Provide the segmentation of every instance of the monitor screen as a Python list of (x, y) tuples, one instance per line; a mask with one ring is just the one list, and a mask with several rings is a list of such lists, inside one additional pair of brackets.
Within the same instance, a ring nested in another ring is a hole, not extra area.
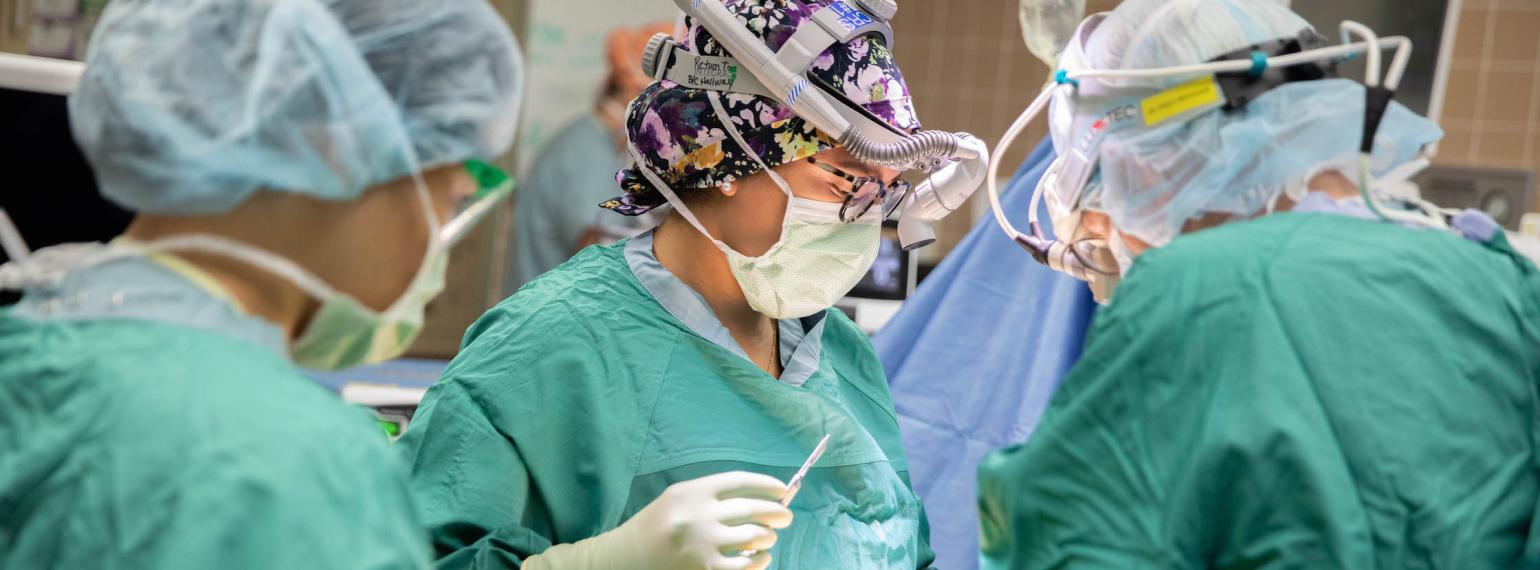
[(902, 300), (908, 296), (915, 284), (915, 268), (913, 256), (901, 247), (896, 228), (896, 223), (889, 222), (884, 225), (877, 255), (873, 265), (853, 289), (849, 292), (848, 297), (873, 299)]
[[(0, 204), (15, 224), (29, 248), (35, 250), (60, 243), (110, 240), (125, 229), (133, 215), (101, 197), (92, 171), (72, 138), (65, 96), (0, 88), (0, 134), (0, 152), (6, 166), (4, 191), (0, 193)], [(0, 264), (10, 259), (0, 249)]]

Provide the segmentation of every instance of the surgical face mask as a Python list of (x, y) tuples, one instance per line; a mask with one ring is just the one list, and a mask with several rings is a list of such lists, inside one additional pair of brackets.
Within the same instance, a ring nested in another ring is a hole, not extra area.
[(1119, 274), (1126, 275), (1131, 268), (1134, 261), (1135, 255), (1128, 247), (1124, 237), (1117, 230), (1113, 230), (1108, 240), (1108, 249), (1116, 261), (1119, 269)]
[(420, 267), (404, 292), (385, 312), (379, 312), (368, 308), (351, 296), (332, 290), (317, 295), (322, 303), (302, 335), (291, 344), (291, 356), (298, 365), (319, 370), (337, 370), (359, 365), (383, 362), (399, 356), (409, 348), (423, 328), (426, 305), (443, 290), (447, 271), (448, 249), (435, 242), (429, 248)]
[[(1099, 304), (1105, 305), (1110, 303), (1115, 291), (1132, 266), (1135, 256), (1127, 246), (1122, 235), (1115, 230), (1104, 240), (1098, 240), (1100, 247), (1086, 255), (1101, 258), (1110, 257), (1117, 268), (1112, 271), (1091, 271), (1086, 274), (1086, 280), (1093, 294), (1094, 300)], [(1104, 261), (1097, 265), (1106, 265)]]
[(748, 256), (736, 251), (711, 235), (666, 183), (648, 167), (633, 143), (628, 141), (628, 149), (639, 170), (687, 221), (726, 255), (732, 273), (751, 308), (774, 319), (805, 317), (829, 308), (855, 286), (872, 265), (878, 252), (882, 212), (873, 207), (859, 218), (847, 223), (840, 220), (841, 204), (820, 202), (796, 197), (786, 182), (762, 160), (742, 137), (722, 105), (719, 93), (712, 92), (709, 100), (727, 132), (770, 177), (788, 199), (780, 239), (760, 256)]
[(513, 182), (507, 175), (485, 163), (469, 162), (466, 168), (478, 185), (478, 191), (460, 204), (450, 221), (441, 225), (433, 209), (427, 186), (419, 176), (416, 180), (417, 197), (428, 227), (426, 253), (405, 292), (383, 312), (370, 309), (349, 294), (339, 291), (294, 262), (256, 247), (213, 235), (188, 235), (158, 240), (146, 245), (148, 250), (194, 250), (229, 257), (263, 269), (287, 280), (319, 302), (320, 306), (301, 335), (290, 344), (291, 357), (298, 365), (318, 370), (337, 370), (354, 366), (379, 363), (399, 356), (411, 345), (423, 328), (425, 306), (444, 289), (449, 251), (497, 202), (511, 193)]
[(473, 161), (466, 164), (467, 171), (479, 186), (476, 194), (463, 201), (448, 222), (440, 227), (425, 183), (417, 179), (417, 195), (429, 227), (429, 244), (420, 267), (402, 295), (383, 312), (372, 310), (352, 297), (329, 287), (312, 292), (321, 302), (321, 306), (301, 336), (291, 344), (291, 353), (294, 361), (302, 366), (320, 370), (336, 370), (359, 365), (379, 363), (398, 357), (410, 347), (422, 330), (426, 307), (445, 287), (449, 253), (453, 244), (490, 211), (495, 203), (510, 193), (513, 182), (507, 175), (485, 163)]
[[(881, 214), (874, 210), (849, 223), (839, 221), (840, 204), (822, 202), (789, 196), (781, 239), (762, 255), (752, 257), (741, 254), (717, 240), (712, 241), (728, 258), (729, 266), (749, 305), (756, 311), (776, 319), (804, 317), (827, 309), (852, 289), (872, 265), (878, 252)], [(704, 229), (684, 210), (680, 212), (704, 234)], [(777, 182), (788, 192), (783, 182)]]
[[(1077, 252), (1077, 256), (1086, 260), (1085, 264), (1088, 268), (1083, 277), (1089, 286), (1097, 303), (1104, 305), (1110, 303), (1113, 294), (1131, 265), (1132, 257), (1120, 235), (1114, 230), (1106, 239), (1093, 239), (1076, 242), (1073, 246)], [(1081, 247), (1087, 244), (1091, 247)]]
[(757, 256), (744, 255), (712, 236), (674, 192), (648, 168), (633, 146), (628, 147), (641, 171), (689, 223), (726, 255), (731, 272), (751, 309), (775, 319), (804, 317), (827, 309), (856, 285), (875, 260), (879, 245), (881, 212), (875, 208), (850, 223), (840, 221), (841, 204), (804, 199), (794, 196), (788, 184), (775, 172), (766, 168), (766, 172), (788, 198), (780, 239), (765, 252)]
[(1092, 293), (1094, 301), (1099, 304), (1104, 305), (1109, 304), (1115, 290), (1121, 282), (1122, 276), (1118, 274), (1102, 274), (1098, 273), (1090, 276), (1087, 282)]
[(1127, 267), (1116, 248), (1122, 245), (1120, 238), (1114, 230), (1110, 236), (1103, 236), (1093, 232), (1081, 221), (1086, 211), (1055, 207), (1054, 200), (1050, 199), (1050, 212), (1053, 217), (1053, 228), (1058, 236), (1068, 236), (1049, 248), (1045, 261), (1050, 268), (1087, 282), (1096, 301), (1101, 304), (1108, 304)]

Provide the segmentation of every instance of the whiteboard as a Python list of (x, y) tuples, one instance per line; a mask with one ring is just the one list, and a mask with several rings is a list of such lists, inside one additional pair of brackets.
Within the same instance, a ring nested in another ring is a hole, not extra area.
[(604, 42), (608, 31), (617, 26), (637, 26), (652, 22), (674, 20), (679, 13), (672, 0), (531, 0), (529, 4), (529, 18), (526, 39), (529, 77), (516, 160), (518, 171), (523, 172), (559, 129), (574, 118), (591, 110), (607, 71), (604, 55)]

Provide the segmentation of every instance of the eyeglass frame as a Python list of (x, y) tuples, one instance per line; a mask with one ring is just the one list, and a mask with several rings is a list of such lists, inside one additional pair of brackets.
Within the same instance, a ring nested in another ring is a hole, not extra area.
[[(849, 181), (852, 185), (850, 189), (844, 192), (844, 201), (841, 206), (840, 215), (841, 222), (848, 223), (861, 219), (878, 202), (884, 203), (883, 220), (890, 218), (912, 189), (912, 184), (900, 177), (891, 183), (883, 183), (878, 177), (868, 176), (855, 176), (835, 166), (808, 156), (805, 160), (824, 171)], [(875, 184), (878, 188), (876, 198), (859, 211), (851, 214), (850, 209), (858, 194), (857, 189), (867, 184)], [(890, 195), (894, 195), (895, 199), (889, 207), (887, 200)]]

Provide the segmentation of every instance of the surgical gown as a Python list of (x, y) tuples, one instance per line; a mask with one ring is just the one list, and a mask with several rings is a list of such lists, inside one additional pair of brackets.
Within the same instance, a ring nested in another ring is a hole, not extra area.
[(989, 456), (979, 470), (985, 568), (1382, 568), (1540, 568), (1537, 518), (1540, 354), (1540, 282), (1535, 267), (1511, 251), (1501, 237), (1484, 245), (1442, 231), (1418, 230), (1338, 215), (1285, 213), (1190, 234), (1140, 256), (1112, 300), (1096, 317), (1082, 359), (1061, 385), (1034, 436), (1024, 444)]
[(0, 568), (427, 568), (430, 562), (427, 538), (414, 507), (400, 461), (369, 414), (349, 406), (302, 375), (285, 357), (284, 335), (274, 326), (237, 312), (230, 303), (162, 264), (141, 258), (128, 258), (74, 272), (55, 288), (29, 291), (19, 305), (0, 312)]
[[(932, 559), (921, 504), (910, 488), (900, 434), (882, 371), (866, 337), (837, 310), (794, 322), (781, 321), (785, 373), (777, 380), (743, 357), (702, 299), (658, 265), (651, 252), (650, 233), (618, 245), (591, 247), (491, 310), (469, 329), (460, 353), (429, 393), (400, 443), (411, 464), (414, 491), (420, 498), (443, 568), (512, 567), (555, 544), (576, 542), (616, 528), (674, 483), (726, 471), (747, 470), (789, 480), (825, 433), (829, 445), (789, 507), (796, 517), (772, 549), (773, 568), (864, 570), (929, 567)], [(790, 347), (787, 333), (802, 337)]]

